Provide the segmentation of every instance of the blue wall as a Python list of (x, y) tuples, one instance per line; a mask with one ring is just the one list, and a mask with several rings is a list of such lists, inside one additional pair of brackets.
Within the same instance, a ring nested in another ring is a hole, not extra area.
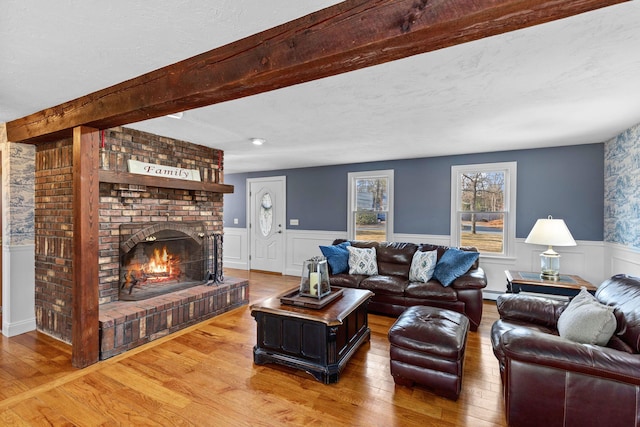
[[(287, 225), (291, 218), (299, 219), (299, 226), (286, 225), (288, 229), (338, 231), (347, 231), (347, 173), (352, 172), (389, 169), (395, 170), (395, 206), (394, 213), (395, 233), (450, 235), (450, 195), (451, 165), (517, 161), (517, 202), (516, 237), (525, 238), (537, 219), (552, 215), (565, 220), (575, 239), (603, 241), (604, 181), (604, 143), (574, 146), (402, 160), (225, 175), (225, 183), (235, 185), (235, 192), (224, 196), (224, 215), (225, 227), (246, 227), (246, 179), (273, 176), (287, 176)], [(234, 226), (232, 218), (238, 218), (239, 223)]]

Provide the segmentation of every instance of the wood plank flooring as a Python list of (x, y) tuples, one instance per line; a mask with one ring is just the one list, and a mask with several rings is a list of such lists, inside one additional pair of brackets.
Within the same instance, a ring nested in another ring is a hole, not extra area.
[[(483, 320), (478, 332), (469, 332), (461, 396), (457, 402), (438, 397), (425, 388), (396, 386), (389, 372), (389, 348), (387, 333), (395, 318), (370, 314), (371, 341), (361, 347), (347, 365), (336, 384), (324, 385), (306, 373), (274, 365), (254, 366), (252, 351), (255, 341), (255, 322), (248, 306), (237, 309), (125, 353), (81, 370), (71, 367), (71, 347), (38, 332), (32, 332), (11, 338), (2, 337), (0, 344), (0, 426), (50, 425), (55, 426), (112, 426), (116, 425), (155, 426), (434, 426), (505, 426), (504, 408), (497, 362), (491, 350), (489, 330), (497, 315), (494, 302), (485, 302)], [(251, 304), (298, 285), (298, 277), (226, 269), (224, 275), (249, 279)]]

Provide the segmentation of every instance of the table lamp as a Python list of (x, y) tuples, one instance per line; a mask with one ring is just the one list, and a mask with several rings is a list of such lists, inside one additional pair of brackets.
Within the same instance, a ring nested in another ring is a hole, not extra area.
[(550, 214), (547, 219), (538, 219), (525, 241), (525, 243), (544, 245), (548, 246), (547, 250), (540, 254), (541, 260), (541, 276), (543, 279), (556, 280), (559, 278), (559, 272), (560, 256), (557, 252), (553, 250), (552, 246), (575, 246), (577, 245), (563, 219), (553, 219)]

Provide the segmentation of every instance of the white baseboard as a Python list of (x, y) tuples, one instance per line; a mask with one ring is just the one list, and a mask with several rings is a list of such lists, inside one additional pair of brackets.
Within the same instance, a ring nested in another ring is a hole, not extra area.
[(35, 317), (33, 318), (11, 323), (12, 322), (5, 322), (3, 319), (2, 330), (2, 334), (7, 337), (11, 337), (32, 331), (36, 329), (36, 321)]
[(244, 262), (236, 262), (225, 260), (223, 260), (223, 267), (226, 268), (230, 268), (242, 270), (248, 270), (249, 268), (248, 263)]
[(505, 293), (506, 292), (502, 292), (493, 290), (483, 290), (483, 299), (486, 300), (496, 301), (498, 297), (499, 296)]

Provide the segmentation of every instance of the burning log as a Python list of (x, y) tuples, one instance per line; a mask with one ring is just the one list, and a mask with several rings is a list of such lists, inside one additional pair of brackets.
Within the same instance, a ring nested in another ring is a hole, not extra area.
[(128, 290), (128, 293), (131, 294), (134, 287), (146, 282), (147, 280), (147, 276), (145, 272), (141, 269), (137, 271), (138, 275), (136, 275), (136, 271), (132, 270), (127, 271), (124, 277), (124, 280), (121, 286), (121, 289)]

